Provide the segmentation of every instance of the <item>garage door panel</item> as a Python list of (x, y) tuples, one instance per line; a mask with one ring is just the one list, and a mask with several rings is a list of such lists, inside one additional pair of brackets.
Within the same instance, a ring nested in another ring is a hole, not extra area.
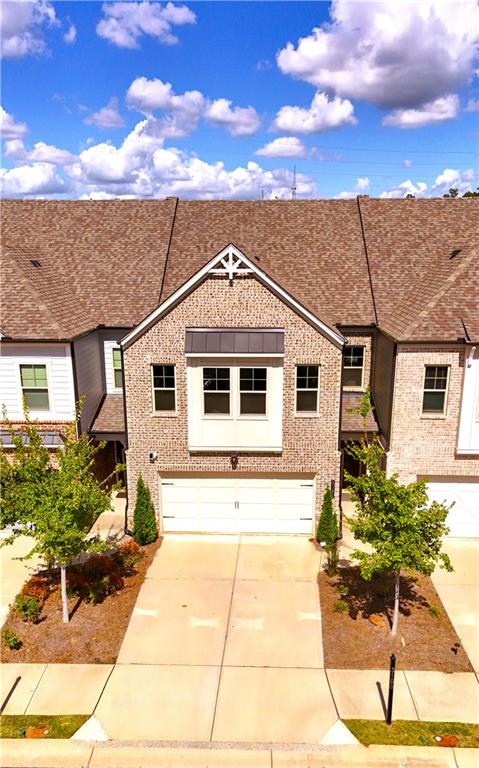
[(446, 523), (450, 530), (449, 535), (453, 537), (479, 537), (479, 482), (469, 480), (459, 481), (431, 481), (427, 483), (429, 499), (449, 506), (454, 503), (447, 516)]
[(289, 478), (277, 477), (271, 478), (243, 477), (237, 476), (220, 478), (188, 477), (168, 478), (161, 482), (163, 527), (164, 531), (179, 531), (267, 533), (300, 533), (311, 534), (313, 513), (313, 480), (308, 478)]

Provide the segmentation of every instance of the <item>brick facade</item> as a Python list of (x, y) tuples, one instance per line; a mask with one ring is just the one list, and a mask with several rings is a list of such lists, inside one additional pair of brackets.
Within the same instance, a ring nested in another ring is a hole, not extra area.
[[(391, 444), (387, 462), (388, 472), (398, 472), (401, 482), (413, 482), (418, 476), (441, 477), (479, 477), (479, 456), (457, 456), (455, 451), (457, 442), (464, 374), (464, 346), (440, 346), (428, 347), (412, 345), (399, 345), (396, 363)], [(422, 414), (422, 402), (425, 365), (443, 365), (450, 366), (446, 411), (443, 416)]]
[[(363, 333), (345, 333), (346, 343), (347, 346), (360, 346), (364, 347), (363, 390), (372, 385), (371, 384), (372, 359), (374, 352), (374, 340), (371, 334)], [(357, 388), (344, 387), (345, 391), (357, 391)]]
[[(162, 472), (231, 472), (230, 453), (190, 454), (188, 448), (186, 360), (184, 352), (185, 327), (247, 327), (284, 328), (285, 338), (283, 409), (283, 449), (280, 455), (249, 453), (240, 455), (237, 473), (312, 473), (316, 478), (316, 510), (320, 509), (323, 492), (327, 484), (335, 480), (337, 503), (339, 491), (340, 455), (338, 450), (341, 362), (341, 350), (307, 323), (253, 277), (238, 277), (230, 284), (223, 278), (209, 277), (169, 313), (124, 351), (124, 371), (128, 426), (128, 443), (127, 460), (130, 513), (133, 509), (137, 476), (141, 472), (150, 489), (155, 507), (158, 512), (158, 477)], [(295, 365), (308, 363), (321, 365), (319, 417), (294, 416)], [(155, 363), (176, 364), (177, 413), (165, 416), (152, 415), (151, 373), (150, 366)], [(148, 451), (157, 451), (158, 460), (150, 464)]]

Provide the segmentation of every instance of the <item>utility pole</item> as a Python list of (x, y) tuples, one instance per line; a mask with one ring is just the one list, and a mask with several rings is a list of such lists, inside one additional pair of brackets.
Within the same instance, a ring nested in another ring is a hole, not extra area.
[(291, 198), (292, 200), (296, 200), (296, 193), (297, 189), (296, 186), (296, 167), (294, 164), (293, 179), (293, 184), (291, 188), (292, 197)]

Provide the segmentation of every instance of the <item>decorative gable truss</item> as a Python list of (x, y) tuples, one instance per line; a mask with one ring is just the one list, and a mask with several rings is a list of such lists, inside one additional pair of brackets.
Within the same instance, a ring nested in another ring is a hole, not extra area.
[(209, 269), (211, 274), (222, 275), (226, 274), (231, 283), (235, 275), (244, 275), (253, 274), (253, 270), (245, 263), (244, 258), (240, 251), (236, 249), (233, 245), (229, 245), (222, 253), (223, 255), (217, 267)]
[(290, 293), (283, 288), (233, 245), (229, 245), (216, 255), (142, 321), (119, 343), (125, 349), (176, 305), (210, 274), (227, 277), (231, 284), (234, 277), (252, 275), (256, 278), (290, 307), (337, 346), (342, 347), (344, 343), (344, 337), (334, 328), (327, 325), (305, 307)]

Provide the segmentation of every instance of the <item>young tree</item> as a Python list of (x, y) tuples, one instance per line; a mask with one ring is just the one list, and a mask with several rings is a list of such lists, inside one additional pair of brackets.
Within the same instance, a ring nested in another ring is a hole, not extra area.
[(26, 414), (27, 422), (19, 431), (8, 426), (14, 449), (8, 460), (4, 450), (0, 447), (0, 460), (2, 475), (2, 496), (0, 502), (0, 526), (14, 525), (13, 533), (1, 543), (7, 544), (20, 534), (32, 537), (35, 543), (27, 558), (39, 553), (50, 569), (55, 564), (60, 567), (63, 620), (66, 624), (69, 620), (66, 584), (66, 570), (71, 560), (86, 551), (103, 549), (104, 545), (97, 538), (87, 539), (87, 535), (95, 519), (110, 506), (110, 498), (92, 474), (93, 458), (102, 445), (95, 446), (86, 433), (77, 437), (74, 423), (67, 428), (64, 446), (57, 452), (58, 468), (52, 468), (48, 451), (42, 444), (39, 433)]
[(133, 533), (136, 543), (140, 545), (145, 545), (154, 542), (157, 538), (158, 534), (154, 510), (149, 490), (140, 474), (137, 481), (137, 495), (134, 513), (134, 529)]
[(395, 474), (389, 478), (382, 467), (385, 453), (376, 436), (369, 442), (365, 439), (358, 445), (351, 444), (347, 450), (364, 465), (366, 472), (359, 477), (344, 473), (350, 493), (356, 504), (356, 516), (349, 519), (350, 526), (356, 539), (371, 545), (372, 553), (355, 550), (351, 556), (359, 562), (361, 574), (367, 581), (379, 573), (392, 572), (395, 578), (394, 609), (391, 635), (396, 636), (400, 603), (400, 570), (430, 575), (437, 565), (449, 571), (453, 569), (448, 556), (441, 551), (442, 539), (449, 531), (445, 523), (449, 508), (436, 502), (429, 503), (424, 481), (402, 485)]

